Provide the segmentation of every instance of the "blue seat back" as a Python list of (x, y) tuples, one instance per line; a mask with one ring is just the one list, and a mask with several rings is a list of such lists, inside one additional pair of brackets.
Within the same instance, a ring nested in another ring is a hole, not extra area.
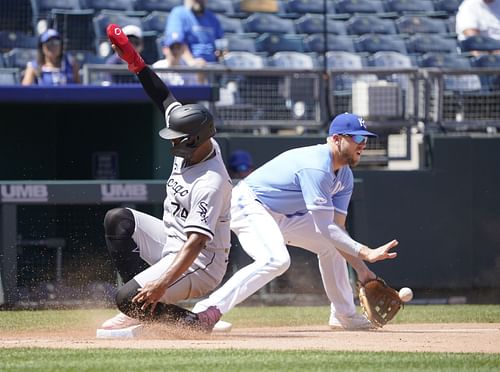
[(227, 16), (220, 14), (216, 14), (216, 16), (220, 23), (222, 28), (223, 29), (225, 33), (242, 33), (244, 32), (242, 23), (240, 19), (236, 18), (231, 18)]
[(463, 52), (472, 51), (500, 51), (500, 41), (486, 36), (476, 35), (477, 36), (472, 36), (460, 42), (460, 47)]
[(407, 53), (406, 47), (404, 41), (397, 35), (389, 35), (369, 34), (365, 34), (356, 39), (355, 42), (356, 50), (359, 52), (363, 52), (374, 53), (380, 51), (393, 51), (405, 54)]
[(136, 0), (134, 4), (134, 9), (141, 11), (149, 11), (147, 12), (156, 11), (169, 12), (176, 6), (183, 4), (183, 0)]
[(386, 10), (390, 12), (405, 13), (433, 13), (435, 9), (434, 8), (434, 3), (430, 0), (386, 0)]
[(146, 16), (141, 19), (141, 27), (143, 31), (155, 31), (159, 33), (164, 33), (166, 24), (169, 14), (168, 12), (156, 11), (152, 11)]
[[(353, 39), (348, 36), (327, 34), (326, 51), (338, 51), (355, 52), (355, 49)], [(312, 52), (321, 53), (325, 52), (325, 41), (324, 34), (313, 34), (308, 36), (304, 40), (305, 48), (307, 52)]]
[(304, 52), (303, 38), (299, 35), (279, 34), (274, 34), (264, 33), (257, 38), (255, 42), (256, 44), (256, 50), (260, 52), (266, 52), (272, 54), (282, 51), (289, 51)]
[(402, 16), (396, 20), (396, 26), (399, 33), (413, 34), (420, 33), (427, 33), (444, 34), (448, 33), (448, 28), (445, 20), (436, 18), (432, 18), (425, 16), (410, 15)]
[(396, 34), (396, 28), (393, 20), (389, 19), (382, 19), (376, 16), (370, 15), (358, 15), (350, 18), (346, 23), (346, 27), (348, 34), (355, 35), (362, 35), (367, 33), (386, 34)]
[(317, 59), (312, 56), (313, 55), (297, 52), (278, 52), (273, 55), (270, 59), (273, 66), (278, 67), (284, 68), (307, 69), (311, 69), (317, 67)]
[(255, 13), (243, 21), (243, 25), (245, 32), (268, 33), (273, 33), (294, 34), (295, 32), (293, 21), (289, 19), (283, 19), (273, 14)]
[[(296, 33), (311, 34), (324, 32), (324, 18), (322, 15), (312, 14), (307, 14), (294, 21), (295, 29)], [(339, 35), (346, 35), (347, 33), (345, 23), (344, 21), (336, 20), (327, 17), (326, 21), (327, 23), (327, 29), (328, 33)]]
[(223, 62), (225, 66), (232, 68), (245, 68), (260, 69), (266, 66), (265, 59), (261, 56), (254, 53), (247, 52), (243, 51), (236, 51), (232, 52), (225, 53)]
[(133, 11), (133, 0), (81, 0), (82, 4), (82, 8), (87, 9), (103, 10), (104, 9), (124, 11)]
[(341, 0), (336, 3), (335, 7), (337, 13), (346, 13), (350, 14), (359, 13), (384, 13), (384, 7), (382, 2), (378, 0)]
[(15, 48), (4, 54), (4, 56), (8, 67), (12, 67), (24, 69), (26, 67), (27, 63), (31, 61), (36, 60), (37, 56), (37, 48)]
[(448, 53), (457, 53), (457, 43), (456, 39), (452, 38), (446, 38), (442, 36), (433, 34), (415, 34), (409, 38), (406, 42), (407, 48), (409, 53), (422, 54), (431, 52)]

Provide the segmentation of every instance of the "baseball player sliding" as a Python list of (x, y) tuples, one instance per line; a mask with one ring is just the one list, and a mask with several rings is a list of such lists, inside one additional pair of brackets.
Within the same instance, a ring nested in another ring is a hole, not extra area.
[(301, 247), (317, 254), (321, 274), (326, 293), (331, 303), (331, 314), (329, 323), (332, 328), (365, 329), (373, 327), (365, 316), (357, 314), (347, 273), (346, 260), (356, 269), (359, 281), (364, 282), (377, 276), (363, 263), (395, 258), (397, 253), (389, 251), (399, 243), (393, 240), (376, 249), (372, 249), (352, 239), (344, 230), (349, 202), (353, 191), (353, 175), (350, 168), (358, 164), (369, 137), (376, 136), (367, 130), (362, 119), (352, 114), (345, 113), (337, 116), (331, 123), (326, 143), (318, 145), (294, 149), (285, 152), (260, 167), (233, 188), (231, 206), (231, 230), (236, 233), (244, 251), (253, 258), (254, 262), (238, 271), (221, 287), (204, 300), (196, 304), (193, 310), (203, 320), (216, 309), (223, 315), (273, 279), (286, 271), (291, 263), (286, 244)]
[[(120, 28), (115, 25), (108, 25), (107, 32), (115, 50), (128, 64), (129, 70), (136, 74), (147, 93), (165, 115), (166, 127), (159, 132), (160, 136), (172, 142), (172, 152), (175, 156), (172, 172), (166, 184), (163, 221), (154, 217), (129, 208), (116, 208), (107, 212), (104, 222), (106, 244), (114, 263), (125, 283), (117, 292), (116, 302), (121, 313), (105, 322), (101, 328), (109, 330), (127, 328), (145, 320), (156, 320), (166, 322), (175, 322), (179, 320), (178, 308), (172, 305), (180, 300), (202, 296), (213, 290), (221, 281), (226, 270), (230, 243), (229, 221), (232, 184), (221, 157), (219, 146), (212, 138), (215, 132), (212, 114), (199, 104), (181, 105), (154, 72), (146, 66), (140, 55), (135, 51)], [(221, 315), (214, 307), (214, 320), (208, 321), (212, 326)], [(204, 315), (210, 314), (210, 310), (205, 310)]]

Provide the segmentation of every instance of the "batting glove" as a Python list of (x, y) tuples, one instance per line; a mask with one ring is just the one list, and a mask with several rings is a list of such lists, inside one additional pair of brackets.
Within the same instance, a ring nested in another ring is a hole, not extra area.
[(140, 55), (133, 47), (129, 41), (127, 36), (123, 32), (119, 26), (114, 24), (109, 24), (106, 29), (107, 35), (111, 43), (115, 45), (119, 50), (117, 50), (118, 55), (128, 64), (128, 69), (132, 72), (136, 74), (143, 70), (146, 66), (145, 62)]

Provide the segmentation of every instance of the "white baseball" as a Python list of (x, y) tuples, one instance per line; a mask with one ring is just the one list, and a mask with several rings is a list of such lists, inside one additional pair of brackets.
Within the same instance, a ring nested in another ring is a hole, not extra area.
[(412, 300), (413, 296), (413, 292), (410, 288), (406, 287), (404, 287), (400, 289), (399, 294), (400, 299), (404, 302), (408, 302)]

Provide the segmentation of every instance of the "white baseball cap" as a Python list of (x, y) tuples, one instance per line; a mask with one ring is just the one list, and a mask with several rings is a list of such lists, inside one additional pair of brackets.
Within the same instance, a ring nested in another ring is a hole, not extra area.
[(141, 28), (135, 25), (127, 25), (122, 28), (123, 33), (128, 36), (134, 36), (140, 39), (142, 39), (143, 35)]

